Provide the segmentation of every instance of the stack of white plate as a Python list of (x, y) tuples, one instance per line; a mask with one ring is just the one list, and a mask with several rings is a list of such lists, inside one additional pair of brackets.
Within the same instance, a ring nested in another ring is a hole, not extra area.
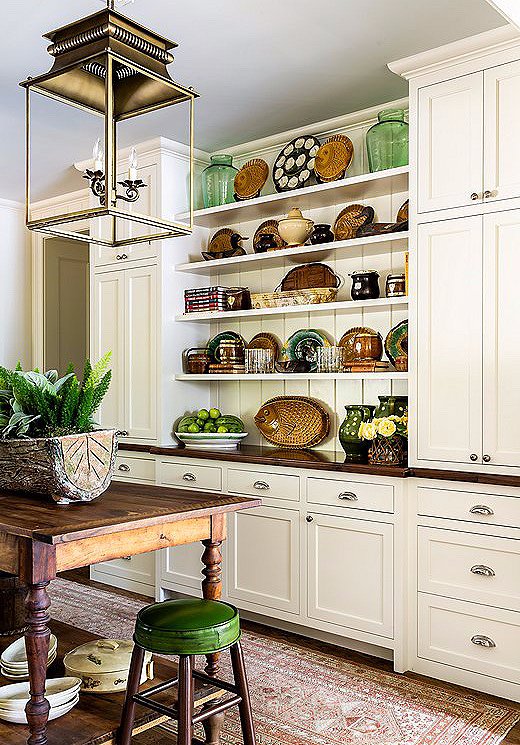
[[(79, 702), (81, 679), (74, 677), (64, 677), (46, 681), (46, 697), (50, 705), (49, 720), (54, 720), (70, 711)], [(13, 723), (26, 724), (27, 720), (25, 712), (25, 707), (30, 698), (28, 681), (0, 687), (0, 719)]]
[[(2, 654), (0, 658), (0, 673), (11, 680), (27, 680), (29, 676), (28, 671), (28, 663), (24, 637), (21, 637), (8, 647)], [(48, 668), (56, 658), (57, 652), (57, 636), (51, 635), (50, 639), (47, 666)]]

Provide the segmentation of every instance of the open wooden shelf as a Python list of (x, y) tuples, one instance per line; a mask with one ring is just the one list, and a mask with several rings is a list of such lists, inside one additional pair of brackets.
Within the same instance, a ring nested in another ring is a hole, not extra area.
[(270, 251), (265, 253), (256, 253), (216, 260), (187, 262), (176, 266), (175, 271), (205, 275), (218, 274), (222, 275), (230, 273), (251, 271), (266, 268), (275, 268), (284, 267), (286, 260), (294, 261), (295, 263), (324, 260), (328, 258), (334, 258), (355, 252), (365, 246), (380, 247), (383, 254), (387, 249), (385, 243), (408, 240), (410, 234), (406, 231), (395, 233), (359, 238), (316, 245), (307, 245)]
[(331, 313), (337, 311), (356, 311), (362, 309), (367, 310), (383, 308), (406, 308), (408, 304), (408, 297), (394, 297), (360, 301), (344, 301), (294, 306), (286, 306), (279, 308), (268, 308), (232, 311), (210, 311), (186, 313), (176, 316), (176, 321), (185, 322), (206, 322), (226, 320), (232, 320), (238, 318), (273, 316), (314, 313)]
[(251, 381), (264, 380), (268, 381), (305, 380), (363, 380), (367, 379), (388, 380), (408, 380), (408, 372), (386, 371), (380, 372), (344, 373), (291, 373), (237, 374), (179, 374), (175, 375), (175, 380), (182, 381), (201, 381), (208, 382), (215, 381), (222, 382)]
[[(394, 192), (405, 192), (408, 188), (409, 165), (368, 174), (363, 174), (328, 183), (315, 185), (287, 192), (271, 194), (245, 201), (194, 211), (194, 224), (210, 228), (220, 227), (225, 224), (261, 220), (287, 212), (291, 207), (296, 206), (303, 210), (331, 206), (343, 200), (347, 201), (364, 200)], [(180, 221), (189, 217), (189, 212), (177, 216)]]

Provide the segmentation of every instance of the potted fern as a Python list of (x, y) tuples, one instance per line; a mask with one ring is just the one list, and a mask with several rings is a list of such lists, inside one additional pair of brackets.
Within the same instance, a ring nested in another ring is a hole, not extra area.
[(111, 373), (109, 369), (110, 353), (108, 353), (94, 366), (86, 361), (81, 383), (71, 366), (61, 379), (55, 369), (42, 373), (37, 370), (24, 372), (19, 365), (14, 371), (0, 366), (0, 488), (49, 495), (61, 505), (77, 501), (91, 501), (107, 489), (113, 473), (117, 443), (115, 430), (101, 430), (96, 424), (93, 417), (110, 385)]

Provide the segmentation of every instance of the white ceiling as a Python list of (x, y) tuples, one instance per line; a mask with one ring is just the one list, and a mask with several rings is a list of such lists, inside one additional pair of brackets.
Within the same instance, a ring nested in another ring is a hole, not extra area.
[[(211, 151), (402, 97), (407, 92), (405, 83), (385, 69), (389, 61), (503, 25), (504, 19), (484, 0), (273, 0), (137, 0), (123, 9), (126, 14), (179, 43), (171, 75), (181, 83), (193, 85), (201, 95), (196, 107), (196, 144), (203, 149)], [(0, 11), (2, 31), (2, 64), (0, 68), (0, 161), (4, 175), (0, 188), (0, 198), (23, 199), (24, 116), (23, 93), (17, 84), (21, 79), (48, 71), (51, 61), (41, 34), (99, 9), (99, 0), (2, 0)], [(49, 160), (61, 174), (71, 162), (89, 157), (92, 144), (78, 129), (66, 148), (60, 141), (60, 121), (49, 120), (44, 140), (49, 143)]]

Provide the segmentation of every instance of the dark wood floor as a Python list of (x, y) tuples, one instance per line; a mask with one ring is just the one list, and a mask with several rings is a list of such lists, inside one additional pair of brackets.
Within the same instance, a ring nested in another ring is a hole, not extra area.
[[(257, 630), (288, 641), (292, 641), (311, 650), (325, 651), (341, 659), (356, 660), (380, 670), (392, 672), (392, 666), (390, 662), (338, 647), (333, 645), (329, 645), (286, 632), (273, 629), (244, 620), (242, 620), (242, 626), (246, 629), (252, 631)], [(134, 738), (135, 745), (172, 745), (176, 740), (159, 728)], [(90, 580), (88, 567), (63, 573), (62, 577), (101, 589), (105, 590), (109, 589), (106, 585)], [(437, 681), (412, 673), (405, 673), (406, 677), (415, 680), (425, 680), (431, 685), (435, 685), (444, 690), (451, 690), (463, 693), (466, 689), (450, 684)], [(520, 724), (517, 724), (506, 738), (502, 741), (503, 745), (520, 745)], [(149, 603), (150, 599), (118, 588), (110, 588), (112, 592), (135, 599), (141, 599)], [(505, 700), (482, 694), (488, 701), (503, 704)], [(520, 709), (520, 705), (512, 702), (506, 702), (512, 706)]]

